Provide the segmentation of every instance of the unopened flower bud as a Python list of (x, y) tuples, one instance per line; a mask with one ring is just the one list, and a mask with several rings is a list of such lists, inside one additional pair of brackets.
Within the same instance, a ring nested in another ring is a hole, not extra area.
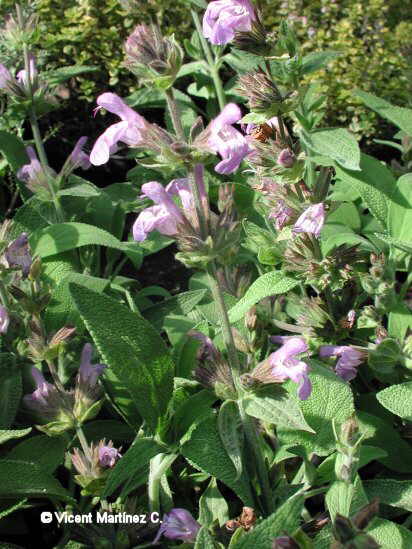
[(285, 535), (286, 536), (280, 536), (276, 538), (273, 542), (272, 547), (272, 549), (299, 549), (299, 545), (289, 536)]
[(294, 165), (296, 158), (292, 151), (289, 149), (283, 149), (280, 153), (277, 159), (277, 163), (281, 166), (285, 168), (290, 168)]
[(22, 271), (24, 279), (28, 276), (32, 263), (32, 259), (29, 248), (28, 239), (28, 234), (24, 232), (7, 247), (5, 254), (5, 258), (9, 267), (20, 267)]
[(175, 39), (173, 35), (169, 37), (163, 37), (159, 28), (155, 25), (138, 25), (134, 30), (125, 43), (125, 51), (126, 53), (125, 64), (135, 75), (139, 77), (144, 84), (149, 86), (153, 85), (158, 88), (164, 90), (170, 88), (174, 82), (183, 60), (183, 51)]

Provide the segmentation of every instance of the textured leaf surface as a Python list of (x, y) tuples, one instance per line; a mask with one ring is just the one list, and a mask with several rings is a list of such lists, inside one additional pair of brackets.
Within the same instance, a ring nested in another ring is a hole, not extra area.
[(286, 293), (299, 283), (295, 280), (287, 276), (283, 273), (278, 271), (272, 271), (274, 272), (267, 273), (258, 278), (250, 287), (243, 298), (233, 307), (229, 311), (229, 316), (231, 323), (233, 323), (241, 319), (251, 307), (261, 300), (269, 296)]
[(23, 496), (41, 498), (56, 498), (65, 501), (74, 501), (68, 492), (62, 487), (58, 481), (46, 472), (36, 463), (14, 460), (0, 459), (0, 498), (8, 499)]
[(70, 272), (65, 276), (54, 290), (52, 294), (51, 299), (46, 311), (45, 318), (46, 325), (49, 331), (57, 331), (62, 325), (72, 325), (79, 326), (81, 323), (80, 317), (69, 290), (69, 284), (73, 282), (80, 285), (100, 293), (104, 291), (108, 284), (108, 280), (74, 272)]
[(224, 447), (237, 472), (237, 478), (242, 474), (243, 448), (243, 441), (244, 443), (242, 424), (237, 403), (228, 399), (221, 405), (218, 415), (218, 428), (220, 437)]
[(220, 438), (217, 426), (217, 417), (211, 417), (199, 424), (192, 432), (190, 438), (182, 447), (181, 452), (186, 459), (199, 469), (217, 478), (228, 486), (241, 498), (245, 505), (253, 505), (253, 500), (248, 481), (245, 475), (238, 479), (236, 470), (232, 462), (226, 452)]
[[(312, 382), (312, 393), (308, 399), (299, 403), (305, 419), (315, 432), (316, 436), (306, 432), (298, 432), (291, 429), (279, 428), (280, 440), (285, 444), (303, 444), (308, 450), (322, 456), (331, 453), (335, 447), (335, 441), (332, 426), (332, 419), (338, 425), (344, 422), (354, 411), (353, 395), (350, 386), (329, 370), (317, 364), (313, 361), (309, 361), (313, 369), (309, 375)], [(295, 385), (287, 382), (292, 391), (297, 389)]]
[(56, 224), (36, 231), (30, 238), (30, 243), (33, 253), (38, 255), (43, 258), (62, 252), (87, 245), (99, 245), (122, 250), (126, 250), (128, 243), (123, 243), (110, 233), (93, 225), (74, 222)]
[(153, 440), (148, 438), (140, 438), (132, 445), (117, 463), (110, 473), (107, 480), (104, 495), (105, 497), (111, 495), (119, 486), (133, 477), (138, 477), (148, 473), (150, 459), (159, 453), (164, 452), (164, 448)]
[(224, 499), (217, 486), (216, 478), (212, 477), (208, 486), (200, 498), (199, 503), (199, 522), (203, 525), (210, 526), (216, 519), (221, 527), (222, 527), (229, 518), (228, 513), (228, 506), (225, 499)]
[(22, 393), (21, 371), (16, 367), (12, 355), (5, 353), (0, 353), (0, 385), (1, 389), (0, 408), (0, 429), (8, 429), (13, 422), (19, 405)]
[(332, 128), (330, 129), (324, 129), (316, 131), (303, 135), (303, 139), (312, 150), (321, 156), (325, 156), (334, 160), (343, 167), (350, 170), (360, 170), (360, 151), (358, 143), (354, 136), (348, 130), (341, 128)]
[(216, 545), (214, 543), (213, 539), (210, 534), (207, 528), (208, 527), (202, 527), (199, 531), (196, 538), (196, 542), (194, 548), (195, 549), (216, 549)]
[(66, 446), (67, 443), (64, 438), (59, 436), (51, 437), (44, 435), (41, 435), (32, 437), (17, 444), (7, 455), (7, 459), (12, 460), (17, 460), (29, 462), (34, 462), (45, 471), (52, 473), (59, 465), (63, 463)]
[(406, 174), (398, 179), (393, 196), (393, 200), (390, 204), (389, 209), (388, 227), (391, 237), (406, 244), (412, 244), (412, 174)]
[(294, 497), (283, 504), (278, 510), (263, 521), (255, 526), (254, 529), (241, 538), (239, 542), (235, 545), (235, 549), (272, 549), (272, 544), (275, 537), (287, 534), (292, 535), (299, 525), (300, 515), (303, 505), (303, 497)]
[(406, 528), (400, 525), (384, 519), (379, 518), (375, 518), (370, 524), (366, 532), (373, 537), (380, 545), (380, 549), (409, 549), (412, 545), (412, 532)]
[(0, 444), (1, 444), (8, 441), (9, 440), (23, 437), (31, 431), (32, 429), (30, 426), (29, 428), (17, 430), (0, 430)]
[(376, 159), (363, 153), (361, 157), (360, 167), (361, 171), (355, 171), (336, 166), (336, 173), (337, 178), (348, 184), (358, 192), (369, 209), (376, 219), (386, 226), (388, 214), (388, 205), (392, 199), (396, 184), (396, 180), (390, 171), (380, 162)]
[(0, 151), (4, 156), (7, 160), (11, 167), (15, 172), (24, 164), (28, 163), (28, 158), (26, 153), (24, 144), (18, 137), (11, 133), (4, 131), (0, 131)]
[(412, 420), (412, 382), (406, 382), (401, 384), (391, 386), (377, 393), (376, 397), (382, 405), (396, 415), (404, 419)]
[(378, 447), (390, 449), (387, 456), (382, 458), (377, 458), (378, 461), (384, 464), (388, 468), (401, 473), (408, 473), (412, 472), (412, 448), (399, 434), (393, 427), (391, 423), (371, 414), (363, 412), (358, 412), (357, 417), (359, 425), (360, 431), (365, 433), (365, 439), (368, 443)]
[(398, 507), (412, 512), (412, 481), (408, 480), (380, 479), (375, 480), (369, 480), (364, 482), (364, 487), (369, 499), (376, 497), (378, 497), (381, 502), (394, 507)]
[(244, 397), (243, 402), (246, 413), (263, 421), (291, 430), (295, 429), (307, 431), (311, 433), (315, 432), (306, 422), (301, 410), (297, 401), (293, 398), (284, 390), (280, 388), (266, 387), (255, 394)]
[(165, 317), (170, 314), (179, 314), (186, 315), (201, 301), (207, 292), (207, 290), (195, 290), (193, 291), (184, 292), (171, 298), (167, 299), (162, 302), (149, 307), (143, 311), (142, 315), (158, 329), (162, 328)]
[(172, 394), (174, 366), (168, 350), (160, 336), (148, 322), (113, 299), (80, 286), (71, 283), (69, 287), (80, 314), (96, 345), (104, 361), (111, 369), (115, 375), (126, 387), (141, 415), (152, 429), (156, 428), (159, 420), (165, 413)]
[(356, 95), (361, 98), (364, 103), (370, 108), (376, 112), (381, 116), (389, 120), (410, 136), (412, 136), (412, 109), (395, 106), (388, 102), (370, 93), (356, 89)]

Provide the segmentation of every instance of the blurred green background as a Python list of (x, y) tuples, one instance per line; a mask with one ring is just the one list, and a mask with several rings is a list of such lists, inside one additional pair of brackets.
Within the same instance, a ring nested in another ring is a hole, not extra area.
[[(374, 113), (366, 109), (353, 96), (351, 91), (358, 86), (401, 106), (411, 106), (412, 84), (411, 74), (412, 58), (412, 9), (408, 0), (339, 0), (315, 1), (292, 0), (288, 1), (259, 0), (268, 29), (275, 30), (282, 16), (294, 21), (294, 27), (302, 42), (305, 53), (328, 49), (339, 51), (341, 55), (315, 76), (328, 98), (326, 123), (330, 125), (348, 126), (357, 133), (369, 137), (375, 133), (379, 136), (385, 135), (385, 128)], [(130, 73), (122, 66), (123, 56), (122, 42), (138, 22), (157, 21), (166, 33), (175, 32), (179, 38), (189, 38), (193, 30), (189, 13), (190, 0), (176, 0), (169, 2), (157, 0), (37, 0), (33, 3), (40, 18), (39, 46), (43, 51), (43, 59), (47, 67), (52, 68), (64, 65), (81, 64), (98, 66), (99, 70), (75, 78), (67, 90), (62, 92), (63, 97), (70, 92), (71, 99), (92, 102), (100, 92), (110, 89), (122, 95), (127, 95), (136, 90), (136, 83)], [(15, 4), (10, 0), (1, 0), (0, 15), (7, 13)]]

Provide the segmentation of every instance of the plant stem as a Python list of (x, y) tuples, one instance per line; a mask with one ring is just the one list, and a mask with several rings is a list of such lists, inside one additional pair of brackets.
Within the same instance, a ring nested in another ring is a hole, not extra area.
[(208, 235), (208, 225), (206, 217), (208, 214), (208, 204), (202, 200), (202, 194), (205, 195), (204, 179), (203, 178), (204, 173), (202, 164), (196, 164), (193, 169), (189, 171), (188, 176), (190, 189), (193, 197), (201, 239), (204, 241)]
[(248, 416), (243, 407), (243, 403), (241, 399), (239, 399), (238, 404), (244, 431), (251, 453), (252, 452), (254, 459), (254, 464), (256, 471), (262, 494), (262, 507), (265, 514), (268, 515), (272, 512), (272, 493), (270, 488), (268, 472), (261, 450), (261, 445), (257, 431), (252, 418)]
[(3, 305), (6, 309), (9, 309), (10, 305), (10, 301), (8, 296), (6, 287), (3, 281), (1, 279), (0, 282), (0, 300)]
[(173, 125), (177, 138), (181, 141), (185, 142), (186, 140), (182, 124), (178, 105), (175, 99), (174, 95), (173, 88), (168, 88), (170, 89), (165, 90), (165, 95), (167, 104), (172, 120)]
[(81, 424), (76, 424), (76, 433), (85, 455), (87, 457), (91, 460), (92, 457), (90, 449), (83, 431), (81, 426), (79, 425)]
[(226, 104), (226, 98), (225, 93), (216, 63), (217, 62), (213, 59), (212, 52), (207, 41), (203, 35), (201, 25), (198, 14), (195, 10), (191, 10), (191, 14), (197, 31), (208, 66), (210, 74), (214, 84), (219, 105), (220, 110), (222, 110)]
[(236, 388), (240, 389), (240, 384), (239, 377), (241, 373), (241, 367), (234, 341), (233, 334), (231, 327), (225, 302), (224, 301), (223, 293), (219, 285), (217, 277), (217, 271), (215, 262), (211, 262), (206, 269), (209, 276), (209, 282), (213, 298), (218, 309), (220, 318), (223, 337), (225, 345), (228, 355), (232, 373), (233, 380)]
[(178, 456), (175, 454), (160, 454), (151, 459), (148, 486), (149, 508), (151, 512), (156, 511), (160, 511), (160, 487), (161, 479)]

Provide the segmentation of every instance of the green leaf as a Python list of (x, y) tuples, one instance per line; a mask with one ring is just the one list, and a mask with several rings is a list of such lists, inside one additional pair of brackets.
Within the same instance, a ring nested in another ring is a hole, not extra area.
[(375, 233), (375, 236), (380, 239), (387, 243), (392, 245), (396, 248), (407, 253), (412, 255), (412, 245), (398, 239), (396, 239), (388, 235), (380, 233)]
[[(370, 241), (363, 237), (354, 233), (344, 232), (348, 230), (344, 226), (340, 226), (341, 230), (327, 237), (326, 240), (321, 242), (322, 251), (326, 256), (330, 252), (335, 248), (343, 244), (350, 245), (357, 245), (361, 248), (365, 249), (370, 252), (376, 252), (377, 248)], [(327, 228), (328, 224), (324, 227)]]
[(262, 124), (267, 122), (267, 116), (261, 113), (259, 113), (251, 112), (247, 114), (238, 122), (245, 124), (251, 123), (258, 124)]
[(23, 141), (13, 134), (5, 131), (0, 131), (0, 151), (4, 156), (10, 165), (14, 172), (17, 172), (23, 165), (28, 163), (28, 159)]
[(371, 535), (380, 545), (380, 549), (393, 549), (397, 548), (402, 549), (409, 549), (412, 545), (412, 532), (406, 528), (400, 525), (384, 519), (378, 518), (374, 518), (370, 524), (367, 531), (368, 535)]
[(75, 222), (57, 224), (35, 231), (30, 238), (30, 245), (33, 253), (43, 258), (57, 254), (61, 252), (88, 245), (99, 245), (119, 249), (124, 251), (127, 247), (125, 243), (120, 242), (117, 238), (108, 232), (93, 225)]
[(46, 80), (51, 86), (54, 86), (62, 83), (72, 78), (85, 73), (97, 72), (100, 70), (99, 67), (91, 65), (74, 65), (62, 67), (43, 73)]
[(145, 318), (158, 329), (162, 328), (166, 316), (170, 314), (177, 314), (186, 315), (191, 312), (196, 305), (201, 302), (203, 298), (206, 294), (208, 290), (193, 290), (195, 291), (190, 291), (179, 294), (147, 308), (142, 313)]
[(150, 438), (138, 438), (111, 470), (107, 479), (103, 497), (109, 496), (121, 485), (132, 478), (142, 478), (142, 485), (146, 481), (145, 477), (148, 473), (150, 460), (156, 455), (165, 451), (165, 448), (160, 445)]
[(377, 496), (381, 502), (394, 507), (398, 507), (412, 512), (412, 481), (408, 480), (380, 479), (364, 481), (364, 487), (369, 499), (372, 499)]
[[(335, 441), (332, 424), (333, 419), (338, 427), (354, 412), (353, 396), (349, 384), (340, 379), (336, 374), (313, 361), (309, 361), (312, 369), (309, 375), (312, 383), (312, 393), (308, 399), (299, 403), (305, 419), (316, 433), (315, 435), (305, 432), (282, 428), (279, 429), (279, 436), (282, 443), (291, 445), (295, 443), (304, 445), (307, 450), (322, 456), (330, 454), (335, 449)], [(296, 391), (296, 384), (288, 382), (290, 389)]]
[(238, 479), (236, 470), (232, 462), (227, 454), (219, 435), (216, 417), (210, 417), (198, 425), (192, 432), (189, 440), (184, 443), (181, 449), (182, 455), (192, 464), (198, 469), (215, 477), (228, 486), (238, 495), (245, 505), (254, 505), (248, 479), (245, 473)]
[(220, 438), (226, 451), (236, 470), (238, 479), (242, 475), (242, 466), (244, 435), (238, 407), (236, 401), (228, 400), (221, 405), (218, 415), (218, 427)]
[(308, 147), (321, 156), (325, 156), (334, 160), (341, 166), (349, 170), (360, 170), (360, 151), (358, 143), (353, 135), (343, 128), (332, 128), (317, 130), (310, 133), (302, 133), (303, 140)]
[(389, 206), (388, 228), (391, 237), (406, 244), (412, 245), (412, 174), (406, 174), (398, 179), (392, 198), (392, 201)]
[(41, 435), (32, 437), (17, 444), (7, 455), (7, 460), (18, 460), (28, 462), (34, 462), (46, 472), (53, 473), (57, 467), (63, 463), (64, 459), (64, 454), (67, 443), (64, 438), (60, 436), (50, 437), (46, 435)]
[(116, 420), (103, 419), (99, 420), (91, 421), (82, 426), (83, 431), (87, 440), (91, 442), (97, 442), (104, 438), (123, 443), (130, 443), (135, 437), (135, 433), (128, 425)]
[(320, 69), (326, 66), (330, 62), (341, 55), (341, 52), (330, 50), (326, 50), (324, 51), (312, 52), (308, 54), (303, 57), (302, 62), (301, 70), (304, 75), (309, 74), (315, 72)]
[(195, 544), (194, 549), (216, 549), (216, 546), (211, 535), (210, 534), (206, 526), (203, 526), (199, 531), (197, 535)]
[[(25, 498), (17, 501), (11, 505), (11, 501), (7, 501), (7, 503), (3, 502), (0, 505), (0, 520), (5, 517), (9, 515), (15, 511), (25, 506), (24, 505), (28, 502), (27, 498)], [(0, 542), (0, 549), (3, 549), (4, 545)]]
[(411, 311), (405, 304), (405, 303), (399, 300), (391, 308), (389, 313), (388, 330), (388, 334), (392, 337), (396, 338), (400, 341), (402, 341), (406, 335), (408, 329), (412, 329), (412, 315)]
[(306, 422), (298, 403), (295, 398), (291, 397), (284, 389), (273, 386), (267, 386), (258, 391), (254, 394), (249, 394), (243, 399), (243, 403), (246, 413), (261, 420), (286, 429), (294, 430), (294, 429), (307, 431), (310, 433), (316, 433)]
[(412, 419), (412, 382), (407, 382), (396, 385), (393, 385), (377, 393), (376, 398), (384, 407), (396, 415), (404, 419), (411, 421)]
[(360, 508), (368, 503), (368, 500), (363, 489), (362, 483), (359, 476), (356, 476), (355, 483), (349, 483), (339, 480), (335, 481), (330, 487), (326, 495), (325, 500), (327, 508), (331, 516), (331, 520), (334, 521), (337, 513), (338, 513), (346, 517), (349, 517), (356, 513)]
[(285, 276), (285, 274), (279, 271), (272, 271), (261, 276), (250, 286), (243, 298), (239, 300), (237, 304), (229, 310), (229, 318), (231, 323), (234, 323), (242, 318), (252, 306), (261, 300), (267, 297), (288, 292), (298, 284), (298, 282), (292, 278)]
[(21, 438), (28, 434), (32, 429), (33, 428), (29, 427), (25, 429), (15, 430), (0, 430), (0, 444), (12, 439)]
[[(316, 484), (321, 484), (336, 480), (335, 465), (337, 454), (335, 453), (328, 456), (316, 469)], [(363, 444), (360, 448), (359, 461), (356, 468), (360, 469), (372, 461), (387, 456), (388, 452), (380, 448)]]
[(218, 488), (216, 479), (212, 477), (208, 486), (199, 499), (199, 519), (200, 524), (210, 527), (216, 520), (221, 528), (229, 518), (228, 512), (229, 512), (227, 503), (221, 494)]
[(261, 522), (256, 525), (252, 530), (241, 538), (239, 542), (235, 544), (235, 549), (272, 549), (273, 540), (278, 536), (287, 534), (292, 535), (299, 526), (300, 516), (303, 506), (303, 497), (292, 497), (281, 506), (277, 511)]
[(372, 94), (360, 90), (356, 90), (355, 94), (370, 108), (376, 112), (381, 116), (389, 120), (410, 136), (412, 136), (412, 109), (395, 106), (388, 102)]
[(0, 498), (9, 499), (13, 499), (20, 496), (38, 498), (56, 498), (60, 500), (75, 503), (75, 502), (68, 492), (61, 486), (59, 482), (35, 463), (15, 460), (2, 459), (0, 462)]
[(365, 433), (364, 440), (377, 447), (391, 449), (386, 457), (376, 459), (388, 468), (401, 473), (412, 473), (412, 447), (406, 441), (402, 439), (398, 433), (393, 427), (391, 423), (371, 414), (363, 412), (358, 412), (357, 416), (360, 432)]
[(20, 402), (22, 391), (21, 371), (17, 366), (13, 355), (6, 353), (0, 353), (0, 383), (2, 394), (1, 392), (0, 407), (0, 429), (8, 429), (13, 422)]
[(349, 185), (358, 192), (374, 217), (381, 222), (383, 226), (386, 226), (388, 214), (388, 205), (391, 203), (396, 184), (395, 178), (385, 165), (376, 159), (365, 154), (361, 154), (360, 171), (355, 171), (338, 166), (336, 166), (336, 175), (338, 179)]
[(96, 345), (105, 362), (128, 391), (140, 413), (151, 429), (156, 429), (160, 418), (165, 414), (172, 395), (174, 366), (167, 347), (159, 335), (147, 321), (114, 300), (102, 294), (97, 293), (78, 285), (71, 283), (69, 288), (80, 314)]
[(57, 331), (62, 325), (74, 325), (78, 327), (82, 326), (80, 317), (69, 290), (69, 283), (75, 283), (90, 289), (96, 292), (101, 293), (105, 290), (109, 282), (108, 280), (74, 272), (70, 272), (65, 276), (53, 291), (51, 296), (51, 300), (46, 310), (45, 317), (45, 322), (49, 331)]

